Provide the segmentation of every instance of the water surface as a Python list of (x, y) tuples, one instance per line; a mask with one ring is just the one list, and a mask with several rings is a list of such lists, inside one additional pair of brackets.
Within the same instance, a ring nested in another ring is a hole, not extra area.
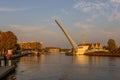
[(67, 56), (63, 54), (52, 54), (48, 55), (44, 55), (36, 56), (31, 55), (20, 58), (20, 60), (17, 64), (16, 73), (14, 75), (16, 79), (17, 80), (120, 80), (120, 58), (118, 57), (106, 57), (88, 56), (83, 55), (75, 56)]

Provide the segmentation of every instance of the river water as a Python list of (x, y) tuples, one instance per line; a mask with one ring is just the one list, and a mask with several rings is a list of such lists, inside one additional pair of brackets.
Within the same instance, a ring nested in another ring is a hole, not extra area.
[[(83, 55), (75, 56), (67, 56), (63, 54), (51, 54), (49, 55), (41, 55), (39, 56), (31, 55), (23, 57), (18, 60), (17, 65), (16, 72), (11, 75), (15, 77), (13, 78), (16, 80), (120, 80), (120, 58), (118, 57), (106, 57), (88, 56)], [(8, 78), (7, 80), (9, 80)]]

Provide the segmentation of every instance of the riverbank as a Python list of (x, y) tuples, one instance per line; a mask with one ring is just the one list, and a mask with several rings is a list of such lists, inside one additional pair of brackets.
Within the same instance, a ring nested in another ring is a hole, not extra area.
[[(88, 52), (83, 54), (83, 55), (90, 56), (100, 56), (113, 57), (120, 57), (120, 53), (113, 53), (102, 51), (97, 52), (99, 51), (95, 52)], [(70, 56), (77, 56), (75, 54), (69, 53), (65, 53), (65, 55)]]
[(120, 53), (116, 53), (112, 54), (114, 53), (104, 52), (95, 52), (91, 53), (86, 53), (83, 55), (92, 56), (100, 56), (113, 57), (120, 57)]
[[(4, 78), (8, 75), (13, 71), (15, 71), (16, 66), (12, 63), (10, 63), (11, 65), (9, 66), (10, 65), (5, 66), (3, 62), (3, 65), (1, 62), (4, 61), (4, 57), (2, 55), (0, 58), (0, 65), (1, 63), (2, 65), (0, 68), (0, 80), (2, 80), (3, 79), (4, 80)], [(22, 57), (23, 56), (25, 56), (31, 53), (27, 52), (23, 52), (21, 53), (15, 54), (10, 56), (9, 60), (11, 60)], [(8, 63), (8, 64), (9, 64), (9, 63)]]
[[(10, 59), (14, 59), (17, 58), (30, 54), (30, 52), (24, 52), (16, 54), (10, 56)], [(0, 60), (3, 60), (5, 58), (2, 56), (1, 55)]]
[(16, 67), (14, 65), (12, 66), (6, 66), (0, 67), (0, 80), (4, 79), (8, 74), (15, 70)]

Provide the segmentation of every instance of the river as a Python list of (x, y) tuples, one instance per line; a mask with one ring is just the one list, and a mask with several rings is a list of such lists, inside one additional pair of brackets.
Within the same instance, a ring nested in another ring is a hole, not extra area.
[[(63, 54), (50, 54), (48, 55), (39, 55), (41, 56), (30, 55), (20, 58), (17, 62), (17, 67), (15, 73), (12, 74), (15, 80), (120, 80), (120, 58), (118, 57), (107, 57), (89, 56), (82, 55), (76, 56), (67, 56)], [(6, 80), (11, 80), (10, 78), (11, 74)]]

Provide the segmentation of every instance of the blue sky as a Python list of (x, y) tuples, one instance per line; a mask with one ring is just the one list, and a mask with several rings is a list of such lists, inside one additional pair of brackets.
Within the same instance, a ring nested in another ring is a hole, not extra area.
[(18, 42), (29, 41), (41, 41), (43, 42), (45, 46), (51, 46), (68, 48), (70, 45), (66, 38), (55, 22), (54, 20), (57, 19), (59, 20), (77, 44), (81, 43), (81, 37), (85, 35), (86, 42), (90, 43), (95, 42), (99, 42), (103, 44), (104, 45), (106, 45), (108, 39), (113, 38), (119, 46), (120, 42), (120, 31), (119, 33), (120, 27), (120, 0), (0, 0), (0, 30), (3, 31), (7, 31), (9, 30), (14, 32), (14, 33), (18, 38)]

